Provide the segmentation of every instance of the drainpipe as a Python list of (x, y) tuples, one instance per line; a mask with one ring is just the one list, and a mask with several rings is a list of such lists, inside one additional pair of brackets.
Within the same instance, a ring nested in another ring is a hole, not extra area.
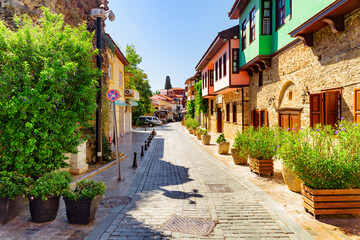
[(242, 94), (242, 101), (241, 99), (242, 103), (242, 132), (244, 132), (244, 88), (242, 85), (242, 92), (241, 90)]

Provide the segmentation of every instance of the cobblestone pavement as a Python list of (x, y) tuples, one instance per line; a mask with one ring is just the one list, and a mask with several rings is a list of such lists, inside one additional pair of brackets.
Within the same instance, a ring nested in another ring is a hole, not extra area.
[[(115, 207), (110, 215), (106, 218), (88, 235), (87, 239), (312, 239), (310, 235), (279, 209), (277, 205), (260, 189), (245, 179), (235, 175), (227, 168), (190, 140), (188, 136), (183, 133), (178, 124), (170, 124), (157, 129), (158, 133), (151, 146), (149, 151), (137, 173), (136, 179), (127, 192), (127, 196), (131, 197), (132, 201), (125, 205)], [(213, 232), (208, 236), (199, 236), (195, 234), (164, 231), (160, 229), (166, 221), (174, 215), (186, 217), (212, 220), (217, 223)]]

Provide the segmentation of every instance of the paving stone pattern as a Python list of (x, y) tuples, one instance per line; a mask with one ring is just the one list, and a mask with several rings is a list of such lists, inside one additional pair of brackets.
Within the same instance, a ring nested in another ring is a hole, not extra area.
[[(246, 180), (235, 176), (209, 155), (193, 143), (178, 125), (168, 125), (157, 129), (158, 134), (153, 141), (148, 153), (148, 164), (141, 176), (137, 176), (139, 183), (134, 189), (132, 201), (124, 206), (104, 230), (101, 239), (231, 239), (312, 239), (309, 235), (288, 217), (278, 211), (267, 199), (263, 192), (249, 184)], [(161, 231), (161, 227), (174, 215), (217, 221), (217, 225), (209, 237), (176, 232)], [(228, 185), (232, 190), (225, 193), (210, 190), (208, 184), (221, 184)]]

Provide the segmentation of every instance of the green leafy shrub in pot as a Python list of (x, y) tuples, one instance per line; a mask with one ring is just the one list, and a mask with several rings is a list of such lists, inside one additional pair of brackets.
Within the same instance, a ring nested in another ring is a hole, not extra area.
[(278, 139), (280, 137), (275, 134), (279, 132), (278, 127), (263, 127), (255, 128), (251, 127), (245, 131), (245, 135), (248, 139), (244, 148), (246, 153), (252, 157), (261, 160), (268, 160), (273, 159), (277, 152), (277, 150), (280, 146)]
[(198, 134), (199, 132), (202, 136), (204, 129), (198, 128), (197, 131)]
[(71, 190), (64, 191), (63, 196), (68, 199), (71, 200), (75, 201), (79, 199), (88, 199), (93, 200), (96, 196), (105, 194), (106, 187), (105, 183), (101, 182), (97, 182), (92, 180), (82, 180), (78, 182), (77, 183), (75, 189)]
[(208, 129), (204, 129), (204, 131), (203, 129), (201, 134), (204, 135), (208, 135)]
[(232, 147), (236, 149), (234, 150), (236, 154), (240, 155), (240, 157), (246, 157), (248, 156), (247, 147), (249, 143), (249, 136), (248, 136), (246, 131), (242, 132), (244, 133), (237, 132), (236, 136), (234, 140), (234, 143)]
[(344, 121), (338, 123), (336, 128), (329, 126), (316, 126), (312, 129), (308, 128), (301, 129), (298, 133), (284, 133), (284, 140), (281, 145), (279, 153), (280, 157), (285, 161), (284, 164), (291, 168), (307, 186), (316, 189), (351, 189), (360, 188), (360, 127), (356, 124)]
[(51, 195), (58, 196), (62, 195), (65, 190), (69, 189), (69, 185), (72, 180), (72, 178), (69, 172), (65, 171), (56, 171), (45, 174), (33, 181), (30, 187), (28, 194), (30, 195), (30, 199), (35, 198), (39, 198), (43, 201), (45, 201), (49, 198), (46, 198)]
[(1, 188), (0, 194), (0, 198), (5, 199), (13, 199), (18, 196), (24, 194), (30, 182), (30, 179), (24, 177), (16, 173), (4, 171), (0, 172), (0, 190)]
[(225, 143), (226, 141), (225, 137), (223, 133), (221, 133), (217, 139), (216, 142), (216, 143), (220, 144), (218, 143)]

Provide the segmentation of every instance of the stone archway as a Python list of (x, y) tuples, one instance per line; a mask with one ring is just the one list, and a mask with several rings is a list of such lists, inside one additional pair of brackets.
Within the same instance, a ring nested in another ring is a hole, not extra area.
[(279, 94), (277, 107), (279, 108), (285, 106), (293, 106), (295, 102), (295, 96), (294, 92), (296, 92), (296, 85), (291, 81), (287, 81), (282, 87)]

